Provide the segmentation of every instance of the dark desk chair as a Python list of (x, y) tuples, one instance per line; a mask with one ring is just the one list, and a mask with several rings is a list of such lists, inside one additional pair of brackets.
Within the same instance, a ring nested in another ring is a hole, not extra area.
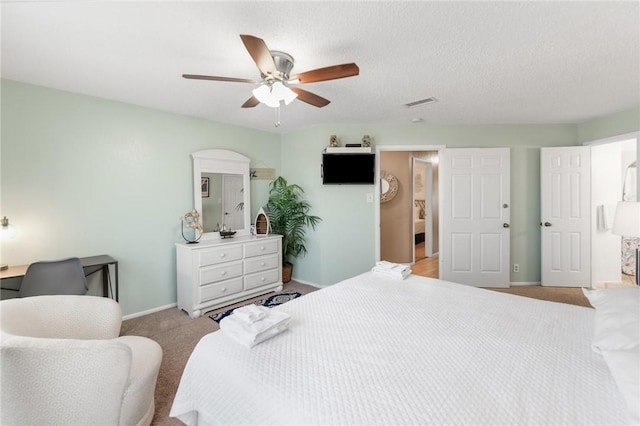
[(27, 269), (18, 293), (18, 297), (25, 297), (41, 295), (86, 295), (88, 287), (82, 264), (79, 258), (70, 258), (68, 259), (53, 261), (41, 261), (30, 264)]

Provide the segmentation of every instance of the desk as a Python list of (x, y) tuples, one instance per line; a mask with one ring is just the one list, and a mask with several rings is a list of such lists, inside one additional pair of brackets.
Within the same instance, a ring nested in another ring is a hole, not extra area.
[[(112, 294), (117, 302), (119, 300), (118, 291), (119, 291), (118, 274), (118, 261), (108, 255), (100, 255), (88, 257), (80, 258), (83, 267), (85, 271), (85, 276), (89, 276), (96, 272), (101, 271), (102, 273), (102, 282), (103, 294), (105, 297), (109, 297), (109, 281), (110, 283), (109, 265), (114, 265), (115, 274), (114, 279), (114, 289)], [(22, 277), (25, 275), (28, 265), (19, 265), (17, 266), (12, 266), (5, 270), (0, 271), (0, 279), (17, 278)]]

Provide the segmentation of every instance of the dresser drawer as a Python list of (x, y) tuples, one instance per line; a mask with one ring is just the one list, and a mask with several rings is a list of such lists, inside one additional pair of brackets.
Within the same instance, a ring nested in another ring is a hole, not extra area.
[(202, 268), (199, 271), (199, 283), (201, 286), (215, 282), (225, 280), (243, 275), (243, 266), (242, 261), (238, 261)]
[(198, 266), (204, 266), (242, 259), (243, 255), (242, 249), (242, 245), (234, 244), (235, 245), (224, 246), (201, 250), (198, 253)]
[(269, 254), (278, 253), (278, 243), (279, 239), (271, 239), (262, 241), (249, 243), (245, 244), (245, 257), (251, 257)]
[(245, 274), (257, 272), (275, 268), (278, 267), (279, 257), (277, 254), (269, 255), (270, 256), (257, 257), (246, 259), (244, 262)]
[(210, 300), (241, 292), (243, 289), (243, 281), (242, 277), (237, 278), (220, 283), (207, 285), (200, 288), (200, 303)]
[(245, 276), (245, 290), (246, 290), (277, 282), (279, 279), (279, 270), (278, 268), (266, 271), (250, 275)]

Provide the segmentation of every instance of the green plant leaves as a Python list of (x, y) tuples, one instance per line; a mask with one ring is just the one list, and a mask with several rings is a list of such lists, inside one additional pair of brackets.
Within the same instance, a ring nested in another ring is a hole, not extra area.
[(296, 257), (307, 254), (305, 242), (305, 234), (306, 230), (310, 225), (314, 230), (321, 220), (318, 216), (310, 215), (311, 206), (310, 203), (302, 198), (304, 192), (302, 188), (295, 184), (289, 185), (282, 175), (271, 182), (268, 202), (265, 210), (269, 217), (273, 234), (274, 233), (283, 235), (283, 262), (287, 261), (289, 257)]

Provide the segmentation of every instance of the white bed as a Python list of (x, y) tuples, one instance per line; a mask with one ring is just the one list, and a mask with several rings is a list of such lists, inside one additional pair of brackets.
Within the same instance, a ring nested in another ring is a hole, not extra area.
[(601, 355), (592, 351), (594, 309), (531, 299), (411, 275), (405, 281), (393, 281), (370, 272), (293, 300), (276, 308), (292, 315), (288, 331), (250, 349), (238, 344), (221, 331), (204, 336), (195, 349), (185, 369), (170, 415), (190, 424), (398, 425), (403, 424), (529, 424), (534, 425), (602, 424), (611, 425), (628, 423), (624, 402)]

